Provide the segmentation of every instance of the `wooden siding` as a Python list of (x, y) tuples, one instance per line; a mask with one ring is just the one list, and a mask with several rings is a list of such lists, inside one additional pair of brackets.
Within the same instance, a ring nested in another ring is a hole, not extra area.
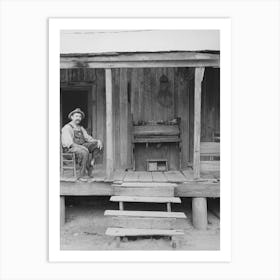
[(202, 98), (201, 103), (202, 101), (201, 120), (201, 141), (213, 141), (213, 132), (220, 132), (220, 68), (206, 68), (203, 82), (202, 87)]
[[(128, 168), (132, 168), (132, 126), (132, 121), (150, 121), (169, 120), (176, 117), (181, 117), (182, 159), (182, 168), (184, 168), (192, 161), (193, 139), (193, 101), (194, 83), (193, 79), (194, 73), (194, 68), (140, 68), (118, 69), (112, 69), (113, 89), (113, 118), (114, 148), (114, 169)], [(101, 139), (105, 144), (106, 140), (105, 73), (104, 69), (61, 69), (61, 85), (90, 85), (92, 96), (90, 101), (89, 110), (92, 110), (91, 114), (92, 124), (92, 136)], [(220, 125), (220, 116), (219, 69), (211, 68), (206, 68), (202, 88), (202, 100), (201, 131), (202, 141), (211, 141), (212, 133), (219, 131)], [(168, 78), (170, 99), (169, 97), (167, 104), (162, 104), (159, 99), (160, 83), (160, 78), (164, 75)], [(103, 155), (103, 163), (105, 163), (106, 154)]]
[(60, 82), (62, 83), (81, 82), (88, 82), (92, 83), (95, 82), (96, 78), (96, 71), (95, 69), (79, 68), (76, 68), (72, 69), (60, 69)]

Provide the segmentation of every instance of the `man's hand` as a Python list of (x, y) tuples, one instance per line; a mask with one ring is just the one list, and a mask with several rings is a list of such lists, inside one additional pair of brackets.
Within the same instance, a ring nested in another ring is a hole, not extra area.
[(103, 144), (102, 144), (101, 140), (97, 140), (97, 148), (99, 148), (101, 150), (103, 148)]

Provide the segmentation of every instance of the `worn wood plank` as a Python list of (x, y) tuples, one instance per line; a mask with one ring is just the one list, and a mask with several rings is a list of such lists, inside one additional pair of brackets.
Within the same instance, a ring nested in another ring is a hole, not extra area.
[(110, 186), (110, 184), (103, 182), (94, 182), (90, 183), (86, 182), (74, 182), (76, 183), (68, 182), (60, 182), (60, 195), (71, 196), (92, 196), (110, 196), (114, 194), (113, 191), (113, 187)]
[(220, 197), (220, 183), (197, 182), (189, 182), (187, 183), (182, 183), (178, 185), (175, 189), (175, 196), (184, 197)]
[(169, 197), (174, 196), (174, 188), (166, 187), (141, 187), (126, 187), (114, 186), (114, 195), (123, 196), (164, 196)]
[(208, 172), (219, 172), (220, 170), (220, 161), (201, 161), (200, 164), (201, 172), (207, 173)]
[(168, 171), (163, 173), (165, 174), (165, 175), (169, 182), (184, 182), (185, 180), (185, 178), (180, 171)]
[(138, 171), (140, 172), (137, 174), (139, 174), (138, 178), (139, 182), (152, 182), (153, 180), (152, 181), (152, 176), (151, 172), (142, 171)]
[(120, 141), (120, 151), (121, 167), (123, 168), (127, 168), (128, 164), (127, 159), (128, 161), (128, 104), (127, 83), (127, 69), (120, 69), (120, 101), (119, 99), (120, 105), (120, 136), (121, 134)]
[(121, 168), (120, 149), (120, 142), (121, 138), (120, 133), (120, 83), (120, 69), (114, 69), (113, 71), (112, 69), (113, 89), (113, 105), (114, 119), (113, 123), (114, 137), (114, 169), (119, 169)]
[(200, 148), (201, 120), (201, 84), (203, 79), (204, 73), (204, 68), (202, 67), (197, 67), (195, 70), (195, 81), (194, 102), (194, 148), (193, 163), (194, 177), (199, 179), (200, 175)]
[(177, 184), (168, 182), (125, 182), (120, 186), (125, 187), (143, 187), (141, 188), (148, 187), (148, 188), (155, 187), (168, 187), (173, 188), (177, 186)]
[(153, 183), (154, 182), (167, 182), (167, 180), (163, 173), (164, 172), (152, 172)]
[(216, 54), (202, 52), (184, 51), (168, 51), (166, 52), (141, 52), (119, 53), (112, 53), (102, 54), (98, 53), (94, 54), (61, 54), (60, 56), (61, 60), (70, 61), (74, 59), (80, 62), (86, 61), (87, 62), (115, 62), (120, 61), (118, 62), (125, 61), (129, 62), (154, 61), (170, 61), (193, 60), (206, 60), (219, 59), (220, 55)]
[(176, 197), (148, 197), (140, 196), (142, 197), (136, 196), (113, 196), (110, 199), (110, 201), (120, 202), (118, 201), (127, 202), (138, 202), (157, 203), (165, 203), (169, 202), (174, 203), (181, 203), (181, 202), (180, 198)]
[(108, 223), (111, 227), (130, 228), (152, 229), (173, 229), (177, 228), (176, 225), (176, 218), (165, 218), (161, 217), (159, 218), (151, 217), (153, 218), (137, 217), (129, 217), (123, 216), (125, 217), (120, 217), (112, 216), (114, 217), (110, 217), (110, 221)]
[(116, 181), (123, 181), (124, 178), (126, 174), (126, 171), (124, 170), (115, 170), (114, 172), (113, 179), (114, 183)]
[(138, 126), (134, 126), (134, 135), (137, 136), (144, 136), (151, 135), (156, 136), (154, 135), (161, 136), (161, 135), (168, 136), (175, 136), (179, 134), (179, 129), (178, 125), (148, 125), (140, 126), (142, 125)]
[(112, 97), (112, 71), (111, 69), (107, 69), (105, 70), (106, 92), (106, 174), (107, 178), (111, 178), (113, 175), (114, 160), (113, 151), (113, 118)]
[(144, 229), (124, 228), (108, 228), (105, 234), (111, 236), (169, 236), (180, 235), (184, 235), (184, 232), (181, 230), (177, 230), (157, 229)]
[[(97, 139), (100, 139), (104, 144), (104, 153), (106, 153), (106, 147), (105, 143), (106, 137), (106, 132), (105, 128), (106, 122), (105, 98), (105, 94), (104, 90), (105, 86), (104, 81), (105, 83), (104, 76), (104, 70), (100, 69), (96, 69), (97, 82), (96, 87), (96, 110), (97, 108), (96, 115), (96, 135)], [(103, 154), (102, 162), (105, 166), (105, 154)]]
[(185, 213), (181, 212), (172, 212), (152, 211), (125, 211), (115, 210), (106, 210), (104, 214), (106, 216), (117, 216), (136, 217), (148, 217), (167, 218), (181, 218), (185, 219), (186, 217)]
[(138, 177), (139, 175), (137, 171), (129, 171), (127, 172), (126, 172), (124, 180), (124, 182), (136, 182), (138, 181)]
[(220, 154), (220, 143), (218, 142), (201, 142), (200, 145), (200, 152), (201, 156), (219, 156)]
[(186, 181), (192, 180), (194, 179), (194, 175), (193, 170), (189, 168), (189, 169), (182, 170), (181, 172), (182, 172), (184, 176)]
[[(108, 183), (102, 182), (95, 182), (91, 183), (85, 182), (60, 182), (60, 195), (79, 196), (101, 196), (124, 195), (128, 195), (127, 193), (117, 193), (113, 191), (115, 187)], [(204, 181), (202, 182), (190, 182), (178, 184), (174, 189), (173, 194), (168, 196), (185, 197), (220, 197), (220, 183), (218, 182), (216, 183)], [(154, 192), (156, 196), (162, 196), (161, 189), (157, 190), (159, 191)], [(141, 187), (138, 194), (145, 195), (146, 192)], [(129, 194), (133, 196), (135, 192), (130, 188)], [(147, 193), (147, 197), (151, 195)]]
[(92, 126), (92, 136), (95, 138), (97, 138), (97, 98), (96, 93), (97, 95), (96, 88), (96, 84), (93, 84), (91, 90), (92, 110), (91, 108), (92, 113), (91, 114), (92, 118), (91, 122)]

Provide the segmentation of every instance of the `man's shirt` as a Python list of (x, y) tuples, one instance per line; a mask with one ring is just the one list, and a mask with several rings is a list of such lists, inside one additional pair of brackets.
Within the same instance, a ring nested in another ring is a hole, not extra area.
[(75, 143), (74, 140), (74, 130), (77, 129), (81, 130), (81, 131), (86, 142), (97, 142), (97, 140), (90, 136), (85, 129), (81, 126), (77, 126), (73, 124), (72, 123), (72, 122), (67, 123), (62, 129), (61, 139), (62, 145), (65, 148), (69, 148)]

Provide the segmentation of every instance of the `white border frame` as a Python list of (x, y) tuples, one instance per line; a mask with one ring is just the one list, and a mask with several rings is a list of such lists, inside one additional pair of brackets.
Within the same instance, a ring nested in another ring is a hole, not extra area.
[[(71, 262), (156, 262), (190, 262), (227, 262), (231, 261), (231, 34), (231, 24), (230, 19), (224, 18), (216, 19), (197, 19), (175, 18), (164, 19), (160, 18), (124, 18), (64, 19), (54, 18), (56, 19), (49, 19), (49, 261), (60, 262), (64, 261)], [(68, 30), (78, 29), (99, 29), (109, 30), (118, 29), (191, 29), (195, 30), (202, 29), (211, 29), (220, 30), (221, 70), (221, 132), (222, 136), (221, 149), (221, 212), (220, 251), (75, 251), (60, 251), (60, 205), (59, 145), (60, 138), (59, 115), (60, 107), (59, 103), (60, 79), (60, 30)]]

